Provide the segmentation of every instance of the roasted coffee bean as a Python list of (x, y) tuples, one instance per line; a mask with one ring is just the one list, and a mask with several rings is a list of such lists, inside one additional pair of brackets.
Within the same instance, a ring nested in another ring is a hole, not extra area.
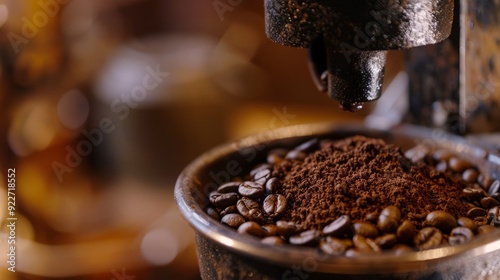
[(368, 213), (365, 217), (366, 221), (372, 223), (376, 223), (378, 219), (378, 215), (379, 216), (376, 212), (371, 212), (373, 213)]
[(441, 161), (437, 163), (435, 167), (435, 170), (442, 172), (445, 172), (448, 168), (448, 163), (445, 161)]
[(313, 246), (317, 246), (321, 232), (318, 230), (309, 230), (307, 231), (301, 232), (300, 234), (291, 236), (289, 239), (289, 243), (293, 245)]
[(281, 245), (285, 243), (285, 242), (281, 237), (277, 236), (269, 236), (262, 239), (261, 242), (262, 243), (269, 245), (275, 246), (277, 245)]
[(234, 213), (226, 215), (223, 218), (222, 216), (221, 223), (222, 223), (234, 228), (238, 228), (239, 226), (245, 222), (245, 218), (242, 216), (238, 214)]
[(470, 241), (474, 236), (474, 234), (469, 228), (465, 227), (457, 227), (452, 230), (449, 238), (448, 239), (449, 244), (452, 245), (458, 245), (466, 243)]
[[(370, 252), (361, 252), (361, 251), (357, 249), (351, 248), (352, 249), (348, 249), (345, 253), (345, 256), (348, 257), (352, 258), (359, 257), (365, 255), (370, 254)], [(371, 252), (372, 254), (375, 252)]]
[(487, 234), (492, 232), (496, 230), (497, 229), (493, 226), (489, 225), (483, 225), (478, 227), (478, 234), (482, 235), (483, 234)]
[(236, 205), (232, 205), (227, 207), (219, 213), (221, 214), (219, 215), (224, 216), (228, 214), (234, 213), (238, 213), (238, 211)]
[(487, 193), (493, 181), (492, 177), (488, 175), (480, 174), (479, 173), (478, 179), (479, 180), (477, 180), (481, 187), (482, 187)]
[(481, 208), (478, 207), (470, 209), (467, 213), (467, 217), (471, 219), (475, 219), (474, 218), (487, 215), (487, 211), (486, 210), (482, 208)]
[(377, 223), (379, 229), (383, 232), (392, 233), (396, 231), (399, 225), (399, 223), (401, 219), (401, 213), (399, 209), (395, 206), (388, 206), (382, 210)]
[(462, 195), (470, 201), (476, 201), (481, 199), (487, 195), (484, 191), (484, 190), (477, 188), (467, 187), (462, 190)]
[(264, 179), (266, 181), (269, 177), (270, 179), (271, 174), (271, 170), (267, 169), (263, 169), (259, 171), (253, 176), (253, 180), (256, 181), (261, 180), (259, 179)]
[(315, 138), (305, 142), (294, 148), (294, 150), (301, 151), (307, 153), (311, 152), (318, 149), (319, 147), (319, 140), (316, 138)]
[(260, 207), (258, 203), (251, 199), (246, 197), (244, 197), (237, 201), (236, 205), (237, 209), (240, 214), (248, 219), (250, 218), (250, 210), (255, 209), (260, 209)]
[(458, 226), (463, 227), (464, 227), (468, 228), (474, 232), (478, 231), (477, 230), (477, 225), (471, 219), (464, 217), (460, 217), (457, 221)]
[(288, 152), (288, 150), (286, 149), (277, 148), (270, 151), (269, 152), (267, 156), (267, 163), (274, 165), (281, 163)]
[(218, 221), (220, 221), (221, 216), (220, 215), (218, 211), (212, 207), (209, 207), (205, 209), (205, 211), (209, 216)]
[(443, 241), (443, 237), (441, 232), (439, 229), (431, 227), (425, 227), (417, 233), (414, 238), (414, 242), (417, 248), (424, 250), (435, 248), (439, 247)]
[(216, 197), (214, 201), (215, 206), (219, 208), (219, 209), (223, 209), (229, 206), (234, 205), (235, 205), (239, 198), (237, 193), (223, 193)]
[(343, 215), (338, 218), (323, 228), (323, 234), (325, 235), (329, 235), (337, 237), (341, 237), (349, 231), (351, 226), (351, 221), (350, 217), (346, 215)]
[(470, 169), (466, 169), (462, 174), (462, 179), (467, 182), (472, 183), (476, 183), (478, 179), (479, 174), (478, 171), (472, 168), (468, 168)]
[(484, 225), (488, 224), (488, 218), (484, 216), (481, 216), (474, 218), (473, 221), (478, 227)]
[(255, 209), (250, 209), (248, 218), (251, 222), (252, 221), (256, 222), (260, 224), (264, 224), (266, 221), (266, 219), (261, 209), (257, 208), (253, 208)]
[(217, 191), (213, 191), (211, 192), (210, 192), (209, 196), (209, 200), (214, 206), (215, 204), (215, 200), (222, 195), (222, 194)]
[(354, 231), (354, 233), (363, 236), (367, 238), (373, 238), (373, 239), (379, 236), (379, 232), (376, 226), (372, 224), (363, 222), (358, 222), (353, 225)]
[(481, 206), (486, 209), (487, 209), (500, 205), (500, 204), (497, 200), (493, 198), (488, 196), (489, 197), (482, 198), (480, 202)]
[(277, 218), (283, 215), (285, 211), (287, 206), (287, 202), (285, 196), (284, 196), (280, 194), (270, 194), (264, 199), (263, 206), (264, 212), (272, 218)]
[(488, 212), (488, 224), (489, 224), (496, 227), (500, 226), (500, 207), (496, 206), (491, 208), (490, 208)]
[(455, 218), (449, 213), (444, 211), (434, 211), (430, 213), (429, 213), (426, 218), (426, 225), (430, 227), (434, 227), (445, 233), (449, 233), (453, 228), (457, 227), (457, 222)]
[(353, 242), (349, 239), (340, 239), (333, 237), (329, 236), (326, 238), (321, 240), (319, 246), (322, 251), (330, 255), (340, 255), (344, 254), (347, 250), (353, 247)]
[(290, 153), (289, 151), (285, 157), (286, 159), (297, 160), (304, 160), (307, 156), (307, 154), (305, 152), (296, 150), (291, 150)]
[(241, 183), (242, 182), (233, 181), (224, 184), (218, 187), (217, 191), (222, 194), (227, 193), (237, 193), (238, 191), (239, 186)]
[(490, 196), (500, 202), (500, 193), (499, 194), (498, 192), (493, 194)]
[(245, 222), (238, 227), (237, 231), (242, 234), (249, 234), (257, 237), (261, 237), (265, 236), (265, 232), (264, 231), (258, 223), (251, 221), (247, 221), (249, 222)]
[(266, 191), (268, 193), (274, 193), (278, 190), (281, 185), (278, 179), (274, 177), (272, 178), (268, 179), (265, 185)]
[(276, 222), (277, 229), (279, 234), (284, 237), (289, 237), (289, 236), (297, 234), (303, 231), (302, 227), (292, 222), (284, 221), (281, 220)]
[(399, 240), (403, 242), (408, 243), (412, 241), (416, 233), (415, 228), (412, 222), (405, 220), (407, 221), (403, 221), (396, 231), (396, 235)]
[(473, 165), (469, 162), (463, 159), (456, 157), (452, 157), (448, 160), (449, 168), (453, 171), (459, 173), (460, 173), (466, 170), (466, 169), (473, 168)]
[(437, 150), (432, 153), (432, 157), (436, 162), (443, 161), (448, 161), (451, 157), (455, 156), (450, 151), (446, 150)]
[(381, 248), (371, 239), (370, 238), (366, 238), (363, 236), (355, 234), (352, 239), (353, 241), (354, 247), (358, 250), (362, 252), (380, 252)]
[(266, 169), (271, 170), (273, 168), (272, 165), (265, 163), (258, 165), (251, 170), (249, 174), (252, 178), (256, 175), (255, 174), (262, 170)]
[(414, 250), (410, 247), (404, 244), (396, 244), (392, 249), (391, 251), (396, 255), (398, 256), (401, 255), (413, 252)]
[(255, 182), (250, 181), (246, 181), (242, 183), (241, 183), (238, 189), (239, 194), (245, 197), (248, 197), (253, 199), (257, 199), (262, 197), (265, 193), (265, 189), (262, 185)]
[(396, 235), (394, 234), (385, 234), (385, 235), (378, 237), (374, 240), (377, 245), (384, 249), (388, 249), (392, 247), (397, 244), (398, 241)]
[(263, 225), (262, 228), (264, 230), (266, 234), (266, 236), (274, 236), (278, 234), (278, 229), (276, 225), (274, 224), (265, 224), (267, 225)]
[(500, 192), (500, 181), (498, 180), (496, 180), (492, 182), (488, 190), (488, 194), (492, 196)]

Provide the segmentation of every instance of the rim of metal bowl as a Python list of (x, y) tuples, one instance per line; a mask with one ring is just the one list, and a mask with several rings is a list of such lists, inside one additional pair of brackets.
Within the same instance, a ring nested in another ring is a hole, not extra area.
[[(177, 180), (175, 190), (175, 197), (178, 208), (184, 217), (198, 233), (233, 252), (266, 262), (288, 267), (308, 261), (312, 262), (318, 272), (348, 274), (399, 273), (423, 270), (438, 266), (463, 258), (471, 258), (500, 249), (500, 231), (476, 237), (471, 242), (457, 246), (451, 246), (400, 255), (386, 253), (356, 257), (334, 256), (327, 256), (319, 254), (317, 249), (289, 245), (275, 246), (263, 244), (255, 237), (243, 235), (213, 219), (205, 213), (194, 196), (193, 188), (200, 185), (198, 178), (199, 173), (218, 159), (225, 158), (243, 148), (247, 148), (259, 144), (264, 144), (274, 140), (283, 140), (301, 137), (315, 137), (340, 131), (346, 133), (369, 134), (373, 132), (390, 136), (397, 135), (423, 139), (430, 136), (432, 132), (430, 129), (408, 125), (401, 126), (388, 131), (370, 129), (359, 125), (348, 125), (314, 124), (288, 127), (274, 130), (220, 146), (209, 151), (199, 157), (184, 169)], [(483, 149), (464, 142), (463, 138), (452, 135), (446, 135), (445, 140), (441, 139), (459, 147), (460, 151), (472, 154), (477, 157), (487, 158), (487, 153)]]

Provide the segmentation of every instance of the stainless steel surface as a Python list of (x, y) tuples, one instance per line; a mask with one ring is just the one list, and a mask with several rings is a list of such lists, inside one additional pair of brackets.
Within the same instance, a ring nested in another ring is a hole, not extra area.
[(480, 237), (465, 245), (446, 247), (407, 254), (400, 256), (385, 254), (355, 258), (322, 256), (316, 249), (290, 246), (272, 246), (261, 244), (258, 239), (240, 234), (214, 220), (204, 213), (203, 209), (207, 202), (207, 194), (218, 186), (216, 181), (230, 173), (233, 177), (244, 173), (264, 155), (266, 151), (278, 146), (291, 147), (313, 137), (337, 139), (358, 134), (382, 138), (401, 147), (404, 151), (418, 145), (430, 150), (440, 148), (448, 149), (479, 165), (481, 172), (489, 172), (496, 178), (500, 178), (500, 163), (497, 154), (491, 153), (478, 146), (469, 144), (461, 137), (448, 134), (438, 130), (411, 126), (401, 126), (389, 131), (369, 129), (354, 125), (337, 125), (325, 124), (290, 127), (251, 137), (219, 147), (204, 154), (188, 166), (178, 178), (175, 191), (176, 202), (181, 212), (197, 233), (197, 245), (200, 268), (204, 279), (293, 279), (325, 279), (337, 276), (347, 279), (364, 278), (368, 276), (379, 279), (479, 279), (490, 274), (500, 275), (500, 231)]
[[(349, 104), (376, 100), (380, 96), (385, 62), (385, 50), (394, 49), (405, 49), (440, 42), (450, 35), (453, 16), (453, 0), (411, 1), (391, 1), (387, 0), (367, 1), (360, 0), (350, 1), (338, 1), (316, 0), (305, 1), (293, 0), (265, 0), (266, 22), (266, 33), (271, 40), (282, 45), (297, 47), (310, 47), (318, 55), (312, 55), (313, 73), (321, 90), (328, 91), (330, 97), (338, 101), (345, 107)], [(324, 73), (328, 73), (328, 80), (321, 77)]]

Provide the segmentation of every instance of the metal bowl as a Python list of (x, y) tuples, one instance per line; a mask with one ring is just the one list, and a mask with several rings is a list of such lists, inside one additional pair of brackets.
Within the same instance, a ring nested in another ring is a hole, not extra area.
[(326, 256), (316, 249), (289, 245), (275, 246), (263, 244), (255, 237), (243, 235), (213, 219), (203, 211), (208, 201), (206, 196), (220, 184), (236, 176), (246, 174), (257, 162), (263, 162), (267, 151), (277, 147), (293, 147), (313, 137), (335, 139), (356, 135), (381, 138), (406, 150), (417, 146), (424, 150), (447, 149), (464, 157), (478, 166), (481, 172), (487, 172), (497, 179), (500, 174), (500, 157), (466, 141), (461, 137), (426, 128), (410, 126), (401, 126), (388, 131), (375, 130), (355, 125), (342, 125), (323, 124), (317, 125), (297, 126), (275, 130), (218, 147), (199, 157), (184, 170), (178, 179), (175, 190), (176, 203), (182, 214), (195, 230), (200, 271), (203, 279), (346, 279), (447, 279), (478, 279), (482, 277), (486, 279), (492, 275), (500, 275), (500, 231), (477, 237), (469, 243), (458, 246), (451, 246), (396, 256), (389, 253), (356, 257), (338, 257)]

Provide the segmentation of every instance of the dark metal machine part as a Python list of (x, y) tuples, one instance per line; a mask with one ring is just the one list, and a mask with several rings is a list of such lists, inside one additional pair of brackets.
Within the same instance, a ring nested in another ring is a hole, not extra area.
[(430, 1), (412, 0), (405, 1), (385, 0), (368, 1), (364, 0), (337, 1), (329, 0), (265, 0), (266, 24), (266, 33), (272, 41), (287, 46), (309, 48), (310, 67), (318, 88), (323, 91), (327, 91), (331, 98), (337, 100), (344, 109), (351, 110), (359, 109), (362, 103), (375, 100), (380, 97), (384, 72), (386, 50), (395, 49), (404, 49), (431, 44), (442, 41), (450, 35), (453, 17), (454, 0), (434, 0)]

